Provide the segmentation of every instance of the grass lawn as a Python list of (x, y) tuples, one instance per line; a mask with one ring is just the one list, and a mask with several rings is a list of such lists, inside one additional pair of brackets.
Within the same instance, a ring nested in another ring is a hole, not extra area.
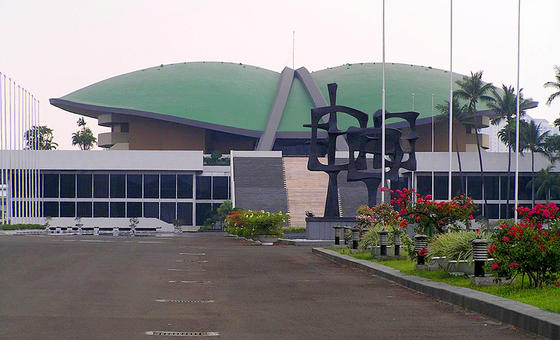
[(12, 225), (0, 225), (0, 230), (30, 230), (45, 229), (45, 226), (40, 224), (14, 224)]
[(560, 313), (560, 287), (550, 286), (540, 289), (530, 288), (521, 288), (520, 281), (510, 285), (494, 286), (477, 286), (471, 283), (470, 279), (465, 276), (452, 276), (448, 273), (442, 270), (436, 271), (418, 271), (414, 269), (414, 262), (409, 260), (390, 260), (382, 261), (374, 259), (370, 252), (357, 253), (351, 254), (348, 249), (342, 249), (338, 248), (331, 250), (360, 259), (372, 261), (396, 269), (405, 274), (418, 276), (442, 282), (456, 286), (465, 287), (521, 302), (541, 308), (553, 312)]

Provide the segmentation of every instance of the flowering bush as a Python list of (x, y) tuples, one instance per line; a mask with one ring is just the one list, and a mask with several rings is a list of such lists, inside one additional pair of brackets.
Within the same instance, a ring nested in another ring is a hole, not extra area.
[(394, 210), (392, 206), (386, 203), (381, 203), (372, 208), (365, 205), (361, 206), (357, 209), (356, 223), (358, 228), (362, 231), (367, 230), (361, 238), (359, 245), (359, 250), (364, 250), (376, 246), (378, 243), (378, 231), (385, 230), (389, 232), (388, 239), (391, 246), (394, 242), (394, 236), (399, 235), (403, 244), (408, 248), (408, 246), (413, 244), (402, 228), (399, 227), (399, 222), (402, 218), (398, 217), (398, 212)]
[[(560, 237), (558, 228), (554, 226), (560, 218), (559, 209), (553, 202), (546, 205), (539, 204), (531, 209), (524, 207), (517, 208), (523, 222), (516, 225), (503, 224), (495, 234), (489, 249), (490, 254), (495, 260), (491, 268), (499, 275), (506, 277), (515, 277), (522, 273), (522, 279), (527, 276), (532, 287), (541, 287), (545, 284), (551, 284), (556, 282), (560, 273)], [(549, 229), (543, 228), (544, 223), (548, 225)]]
[[(416, 193), (414, 189), (403, 188), (395, 191), (390, 191), (393, 195), (391, 202), (396, 208), (398, 212), (397, 218), (400, 218), (399, 222), (402, 227), (406, 227), (408, 223), (418, 223), (421, 229), (421, 232), (431, 236), (436, 232), (441, 233), (445, 226), (452, 226), (459, 227), (458, 223), (461, 222), (468, 227), (473, 218), (472, 214), (476, 208), (475, 204), (470, 197), (462, 195), (457, 196), (448, 202), (439, 202), (432, 200), (431, 195), (422, 196)], [(416, 202), (413, 201), (413, 197), (416, 197)]]
[(270, 235), (283, 236), (281, 228), (288, 220), (288, 215), (281, 212), (274, 213), (263, 211), (242, 210), (238, 211), (232, 211), (225, 219), (225, 223), (228, 232), (246, 237), (251, 237), (255, 235)]

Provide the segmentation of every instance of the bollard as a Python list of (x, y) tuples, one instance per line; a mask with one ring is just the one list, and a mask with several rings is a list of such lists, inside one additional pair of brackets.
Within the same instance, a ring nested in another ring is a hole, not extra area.
[(94, 227), (93, 230), (93, 234), (97, 236), (99, 235), (99, 227)]
[(383, 230), (378, 232), (379, 237), (380, 253), (381, 256), (387, 256), (388, 236), (388, 231)]
[(427, 236), (425, 235), (417, 234), (414, 236), (415, 240), (415, 245), (414, 250), (417, 254), (417, 264), (420, 265), (424, 265), (425, 263), (425, 257), (426, 253), (424, 251), (427, 247)]
[(397, 234), (395, 234), (394, 237), (394, 256), (400, 256), (400, 247), (401, 243), (400, 236)]
[(352, 249), (358, 249), (358, 247), (360, 236), (360, 232), (358, 228), (353, 228), (352, 231)]
[[(334, 226), (336, 227), (333, 227), (335, 231), (335, 245), (340, 245), (341, 235), (342, 234), (342, 239), (344, 239), (344, 228), (339, 226)], [(342, 233), (341, 232), (342, 230)]]
[(484, 277), (485, 275), (484, 269), (484, 265), (488, 258), (488, 241), (484, 239), (475, 239), (471, 242), (473, 251), (474, 271), (474, 277)]

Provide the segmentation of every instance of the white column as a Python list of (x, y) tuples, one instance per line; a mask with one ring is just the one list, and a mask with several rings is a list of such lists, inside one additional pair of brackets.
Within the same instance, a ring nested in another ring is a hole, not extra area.
[[(383, 0), (382, 5), (383, 5), (382, 12), (382, 118), (382, 138), (381, 153), (381, 186), (384, 187), (386, 186), (385, 173), (385, 162), (386, 140), (386, 127), (385, 123), (386, 109), (386, 98), (385, 67), (385, 0)], [(385, 202), (385, 191), (381, 191), (382, 202)]]
[(516, 74), (517, 82), (517, 92), (516, 115), (516, 143), (515, 158), (516, 162), (515, 179), (515, 209), (514, 213), (515, 223), (518, 223), (518, 216), (517, 212), (518, 204), (519, 182), (519, 153), (520, 131), (519, 127), (520, 119), (520, 54), (520, 39), (521, 17), (521, 0), (518, 0), (518, 7), (517, 40), (517, 76)]
[(5, 128), (4, 117), (4, 113), (3, 106), (4, 98), (2, 97), (2, 93), (4, 86), (2, 79), (3, 75), (0, 71), (0, 153), (3, 155), (0, 159), (0, 184), (2, 185), (0, 189), (0, 214), (1, 212), (0, 221), (0, 225), (5, 224), (5, 187), (6, 183), (5, 174), (5, 162), (4, 153), (5, 149), (4, 138), (6, 134)]
[(450, 93), (449, 98), (449, 127), (448, 154), (449, 168), (448, 175), (448, 200), (450, 201), (452, 198), (452, 145), (453, 123), (453, 76), (452, 72), (453, 52), (453, 0), (450, 0), (450, 59), (449, 82), (449, 89)]

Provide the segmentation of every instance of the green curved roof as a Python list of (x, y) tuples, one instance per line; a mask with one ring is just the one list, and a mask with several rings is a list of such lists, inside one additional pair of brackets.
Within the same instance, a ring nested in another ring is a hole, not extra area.
[[(263, 131), (267, 125), (268, 116), (276, 94), (280, 73), (248, 65), (220, 62), (190, 62), (167, 65), (140, 70), (110, 78), (73, 92), (59, 99), (74, 103), (132, 110), (160, 114), (220, 126), (257, 131)], [(433, 92), (435, 105), (449, 98), (449, 72), (422, 66), (386, 63), (386, 88), (387, 110), (395, 112), (412, 110), (412, 93), (416, 94), (414, 110), (420, 112), (420, 118), (431, 117), (431, 97)], [(378, 63), (356, 63), (312, 72), (311, 76), (328, 102), (327, 83), (338, 82), (337, 103), (355, 108), (371, 114), (381, 108), (381, 91), (382, 65)], [(309, 123), (309, 114), (313, 104), (300, 81), (295, 77), (279, 128), (278, 132), (291, 132), (310, 131), (303, 124)], [(340, 118), (341, 126), (356, 125), (352, 118)], [(454, 81), (463, 76), (454, 74)], [(487, 109), (482, 104), (479, 109)]]

